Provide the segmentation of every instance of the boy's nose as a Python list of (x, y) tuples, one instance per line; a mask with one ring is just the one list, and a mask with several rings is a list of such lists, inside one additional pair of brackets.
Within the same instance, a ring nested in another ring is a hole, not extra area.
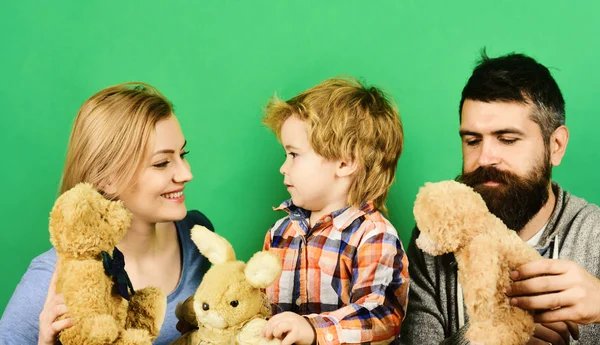
[(279, 170), (282, 175), (286, 175), (287, 171), (287, 164), (286, 166), (287, 161), (285, 162), (281, 165), (281, 166)]

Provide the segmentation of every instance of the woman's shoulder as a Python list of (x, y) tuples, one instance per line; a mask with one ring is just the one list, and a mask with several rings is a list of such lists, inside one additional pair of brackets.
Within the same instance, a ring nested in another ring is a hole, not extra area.
[(55, 248), (52, 248), (32, 259), (28, 269), (28, 271), (36, 270), (47, 271), (53, 272), (56, 265), (57, 257)]
[(176, 295), (187, 297), (194, 293), (204, 274), (210, 266), (210, 262), (202, 255), (194, 243), (191, 239), (190, 232), (191, 228), (195, 225), (202, 225), (214, 232), (214, 227), (208, 218), (201, 212), (197, 210), (192, 210), (187, 213), (185, 218), (177, 223), (177, 228), (179, 232), (179, 237), (182, 248), (182, 262), (183, 266), (181, 282), (181, 287)]

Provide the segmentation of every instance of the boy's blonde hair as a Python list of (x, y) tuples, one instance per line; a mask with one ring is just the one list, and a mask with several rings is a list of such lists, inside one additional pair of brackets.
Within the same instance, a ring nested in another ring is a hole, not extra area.
[[(90, 183), (103, 192), (107, 198), (114, 198), (127, 186), (132, 185), (142, 169), (149, 154), (149, 145), (157, 122), (172, 115), (172, 105), (158, 90), (147, 84), (139, 82), (130, 82), (108, 87), (98, 92), (83, 103), (74, 121), (61, 183), (61, 194), (83, 181)], [(116, 192), (112, 194), (106, 193), (103, 188), (110, 184)]]
[(394, 181), (397, 164), (403, 145), (403, 128), (397, 109), (377, 87), (368, 88), (352, 77), (339, 77), (326, 80), (287, 101), (283, 101), (274, 96), (268, 104), (263, 121), (281, 141), (281, 126), (291, 116), (296, 116), (308, 125), (309, 142), (316, 153), (328, 160), (352, 160), (358, 165), (348, 195), (348, 204), (354, 207), (360, 207), (365, 201), (373, 201), (376, 208), (387, 213), (385, 203), (390, 187)]

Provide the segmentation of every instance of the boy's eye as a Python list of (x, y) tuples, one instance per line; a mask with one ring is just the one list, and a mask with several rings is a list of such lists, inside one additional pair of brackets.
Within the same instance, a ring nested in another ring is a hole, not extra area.
[(152, 165), (155, 167), (158, 168), (163, 168), (167, 166), (170, 162), (170, 161), (166, 160), (168, 161), (166, 161)]

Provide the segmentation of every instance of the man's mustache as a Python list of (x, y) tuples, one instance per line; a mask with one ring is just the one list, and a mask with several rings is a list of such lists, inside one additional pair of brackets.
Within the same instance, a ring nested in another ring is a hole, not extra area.
[(457, 178), (458, 181), (470, 186), (474, 186), (486, 183), (487, 182), (495, 182), (503, 184), (509, 184), (519, 178), (516, 175), (508, 171), (503, 171), (496, 168), (492, 166), (482, 166), (473, 171), (469, 173), (464, 173)]

